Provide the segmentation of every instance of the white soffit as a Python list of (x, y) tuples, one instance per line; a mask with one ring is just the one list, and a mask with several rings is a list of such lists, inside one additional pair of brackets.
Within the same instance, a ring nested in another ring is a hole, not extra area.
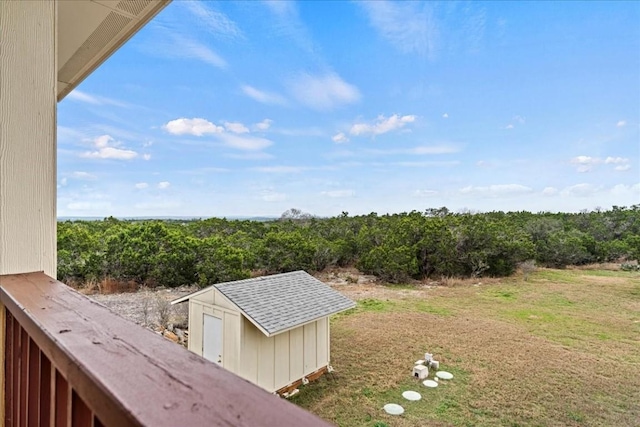
[(167, 5), (172, 0), (58, 0), (57, 97), (59, 102), (96, 68)]

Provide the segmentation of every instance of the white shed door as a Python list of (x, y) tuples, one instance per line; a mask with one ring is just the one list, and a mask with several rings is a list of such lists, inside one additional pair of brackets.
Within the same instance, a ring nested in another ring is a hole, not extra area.
[(222, 332), (223, 334), (222, 319), (212, 316), (204, 314), (203, 333), (203, 357), (220, 365), (222, 365), (223, 360), (222, 359), (223, 341)]

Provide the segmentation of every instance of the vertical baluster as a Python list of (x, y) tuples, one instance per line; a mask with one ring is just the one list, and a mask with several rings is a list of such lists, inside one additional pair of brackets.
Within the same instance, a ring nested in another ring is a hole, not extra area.
[(52, 379), (51, 362), (41, 350), (40, 355), (40, 411), (39, 418), (41, 426), (51, 426), (51, 404), (53, 380)]
[(2, 403), (4, 412), (3, 416), (5, 425), (7, 427), (11, 426), (13, 421), (13, 401), (14, 397), (13, 388), (13, 361), (14, 357), (13, 336), (14, 330), (13, 328), (14, 318), (3, 305), (3, 309), (5, 318), (5, 332), (4, 341), (5, 357), (3, 369), (4, 369), (4, 399)]
[(66, 380), (56, 369), (55, 376), (55, 427), (67, 427), (67, 422), (70, 421), (68, 414), (69, 399), (68, 398), (69, 388)]
[(29, 357), (29, 343), (30, 339), (25, 329), (21, 327), (20, 348), (20, 410), (19, 423), (20, 427), (27, 427), (27, 415), (28, 383), (28, 371), (29, 367), (28, 363)]
[(74, 389), (72, 393), (72, 427), (92, 427), (92, 420), (93, 416), (90, 410), (85, 403), (77, 394)]
[(39, 419), (40, 407), (40, 349), (33, 340), (29, 338), (28, 369), (28, 385), (27, 420), (27, 425), (30, 427), (38, 427), (40, 424)]

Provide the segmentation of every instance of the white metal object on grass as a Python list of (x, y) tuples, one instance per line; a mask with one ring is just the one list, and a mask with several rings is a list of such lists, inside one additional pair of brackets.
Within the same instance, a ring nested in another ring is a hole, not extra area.
[(434, 388), (438, 386), (438, 382), (433, 380), (425, 380), (424, 382), (423, 380), (423, 385), (430, 388)]
[(437, 373), (436, 371), (436, 376), (441, 379), (445, 380), (449, 380), (453, 378), (453, 374), (450, 373), (445, 371), (438, 371)]
[(433, 354), (429, 353), (425, 353), (424, 358), (426, 362), (430, 362), (433, 358)]
[(404, 408), (397, 404), (391, 403), (390, 404), (386, 404), (383, 408), (385, 412), (391, 415), (400, 415), (404, 413)]
[(406, 391), (402, 393), (402, 396), (406, 399), (410, 401), (417, 401), (421, 399), (421, 397), (420, 393), (413, 391)]

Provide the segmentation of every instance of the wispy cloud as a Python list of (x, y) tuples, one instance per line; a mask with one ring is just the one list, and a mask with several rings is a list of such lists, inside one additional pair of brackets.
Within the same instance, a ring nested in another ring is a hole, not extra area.
[(316, 55), (314, 44), (307, 28), (300, 17), (297, 4), (292, 1), (268, 0), (263, 2), (274, 18), (270, 24), (270, 28), (279, 36), (286, 38), (303, 50), (312, 56)]
[(563, 189), (560, 194), (564, 196), (568, 196), (587, 197), (592, 195), (596, 192), (600, 190), (600, 188), (588, 183), (582, 183), (570, 186)]
[(391, 155), (433, 155), (450, 154), (460, 152), (461, 150), (459, 146), (448, 144), (443, 144), (439, 145), (425, 145), (401, 149), (368, 149), (363, 151), (369, 154), (386, 156)]
[(421, 197), (432, 197), (438, 195), (438, 191), (434, 190), (429, 190), (423, 189), (425, 190), (415, 190), (413, 193), (414, 196)]
[(271, 126), (273, 122), (273, 120), (268, 119), (264, 119), (264, 120), (258, 123), (254, 124), (254, 129), (260, 131), (267, 131)]
[(480, 186), (468, 186), (459, 190), (459, 193), (464, 194), (485, 196), (492, 197), (518, 196), (532, 193), (534, 190), (530, 187), (525, 186), (518, 184), (498, 184), (500, 185)]
[(331, 110), (342, 105), (351, 104), (360, 100), (361, 96), (357, 87), (344, 81), (342, 78), (335, 73), (330, 73), (322, 75), (311, 75), (304, 72), (292, 80), (288, 86), (294, 98), (301, 104), (313, 109), (323, 111)]
[(218, 138), (227, 146), (236, 149), (246, 151), (258, 151), (266, 148), (272, 145), (274, 142), (268, 139), (249, 135), (238, 135), (226, 133), (219, 135)]
[(227, 15), (212, 8), (210, 3), (199, 1), (182, 1), (177, 3), (185, 7), (197, 18), (197, 22), (209, 32), (215, 35), (233, 39), (238, 38), (245, 38), (242, 32), (234, 21), (230, 19)]
[(260, 90), (252, 86), (246, 85), (242, 85), (241, 89), (244, 94), (258, 102), (269, 105), (279, 105), (283, 106), (288, 104), (287, 100), (282, 96), (276, 93), (267, 91)]
[(74, 171), (70, 176), (75, 179), (82, 180), (93, 180), (97, 179), (97, 176), (93, 174), (87, 172), (81, 171)]
[(444, 167), (452, 167), (457, 166), (461, 163), (458, 161), (405, 161), (403, 162), (399, 162), (391, 163), (392, 166), (406, 167), (417, 168)]
[(274, 190), (270, 189), (266, 189), (261, 192), (260, 199), (267, 202), (277, 202), (284, 201), (287, 199), (287, 195), (283, 193), (280, 193)]
[(617, 122), (616, 126), (619, 127), (623, 127), (628, 123), (624, 120), (621, 120)]
[(395, 2), (378, 0), (359, 3), (365, 10), (373, 27), (386, 39), (400, 51), (404, 53), (413, 53), (433, 59), (437, 52), (440, 35), (440, 31), (434, 11), (433, 5), (428, 3), (406, 2)]
[(131, 107), (130, 104), (109, 98), (96, 95), (92, 95), (78, 90), (79, 89), (75, 89), (67, 95), (67, 99), (68, 99), (94, 105), (110, 105), (118, 107), (127, 108)]
[(322, 191), (321, 194), (322, 195), (332, 198), (345, 198), (354, 197), (355, 195), (355, 191), (353, 190), (346, 189), (344, 190), (338, 190)]
[(238, 134), (248, 133), (249, 129), (243, 124), (239, 122), (225, 122), (224, 125), (225, 129), (228, 131)]
[(166, 181), (162, 181), (157, 184), (157, 188), (162, 190), (167, 189), (171, 186), (170, 182)]
[(383, 115), (378, 116), (376, 120), (372, 123), (357, 123), (352, 126), (349, 131), (350, 134), (355, 136), (364, 135), (378, 135), (402, 128), (409, 123), (413, 123), (416, 119), (416, 115), (406, 115), (402, 116), (395, 114), (387, 118)]
[(269, 173), (299, 173), (309, 169), (308, 168), (299, 166), (270, 166), (266, 167), (259, 167), (253, 168), (251, 169), (258, 172)]
[(141, 183), (137, 183), (133, 186), (137, 189), (145, 189), (149, 187), (148, 183), (144, 182), (139, 182)]
[(486, 21), (486, 14), (483, 7), (473, 4), (467, 4), (459, 5), (453, 2), (447, 3), (445, 7), (442, 3), (430, 2), (400, 2), (377, 0), (358, 3), (368, 16), (371, 25), (376, 29), (378, 33), (399, 51), (406, 54), (415, 54), (433, 60), (439, 56), (441, 51), (454, 52), (460, 51), (473, 53), (480, 50), (484, 36)]
[(221, 69), (227, 68), (227, 62), (211, 48), (187, 35), (183, 35), (183, 32), (171, 29), (167, 30), (165, 29), (160, 40), (154, 39), (140, 45), (140, 49), (146, 53), (158, 57), (176, 59), (188, 59), (200, 61)]

